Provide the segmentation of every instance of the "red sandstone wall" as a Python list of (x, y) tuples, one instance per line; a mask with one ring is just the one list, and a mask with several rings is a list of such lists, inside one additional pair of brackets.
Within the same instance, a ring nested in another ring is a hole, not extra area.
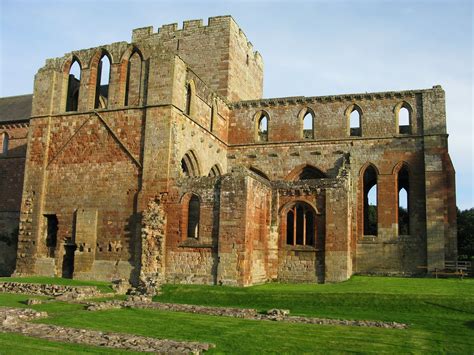
[(9, 138), (8, 150), (7, 154), (0, 153), (0, 276), (9, 276), (14, 270), (17, 245), (18, 230), (25, 161), (27, 136), (28, 132), (28, 123), (0, 123), (0, 138), (2, 133), (7, 133)]

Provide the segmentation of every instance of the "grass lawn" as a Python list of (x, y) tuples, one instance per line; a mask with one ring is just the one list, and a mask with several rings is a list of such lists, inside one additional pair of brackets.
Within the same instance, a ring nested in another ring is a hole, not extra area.
[[(411, 326), (406, 330), (310, 325), (255, 321), (221, 317), (149, 310), (127, 309), (93, 312), (84, 311), (81, 306), (56, 302), (31, 307), (49, 312), (51, 317), (39, 322), (75, 327), (97, 329), (179, 340), (190, 340), (215, 343), (217, 348), (211, 351), (218, 353), (302, 352), (325, 353), (447, 353), (470, 354), (474, 352), (474, 279), (456, 280), (415, 279), (370, 277), (354, 277), (349, 281), (337, 284), (311, 285), (270, 284), (242, 289), (238, 288), (211, 286), (169, 285), (163, 286), (163, 294), (155, 299), (160, 301), (195, 304), (255, 308), (262, 311), (271, 308), (288, 308), (295, 314), (347, 319), (367, 319), (406, 322)], [(109, 350), (70, 345), (65, 345), (9, 334), (0, 334), (0, 353), (21, 353), (30, 348), (38, 352), (95, 352), (109, 353)], [(0, 305), (22, 306), (19, 302), (26, 296), (0, 295)]]

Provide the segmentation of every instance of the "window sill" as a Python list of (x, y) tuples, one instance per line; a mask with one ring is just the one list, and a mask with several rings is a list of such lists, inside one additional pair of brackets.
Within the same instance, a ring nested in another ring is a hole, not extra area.
[(202, 242), (197, 239), (193, 238), (189, 238), (178, 244), (178, 247), (183, 248), (213, 248), (212, 244)]
[(356, 242), (363, 244), (368, 244), (379, 243), (379, 240), (377, 240), (377, 236), (373, 235), (365, 235)]
[(291, 245), (285, 245), (285, 250), (290, 251), (295, 251), (310, 252), (314, 252), (321, 251), (312, 246), (296, 245), (297, 246)]

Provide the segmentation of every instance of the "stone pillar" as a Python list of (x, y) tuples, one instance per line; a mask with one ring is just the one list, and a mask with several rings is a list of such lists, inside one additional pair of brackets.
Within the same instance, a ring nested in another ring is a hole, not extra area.
[(77, 247), (75, 251), (74, 260), (74, 278), (81, 278), (82, 273), (86, 274), (91, 271), (95, 258), (97, 234), (98, 209), (89, 209), (81, 208), (76, 211), (76, 217), (74, 241)]
[(236, 286), (243, 285), (242, 274), (245, 269), (245, 228), (246, 200), (247, 192), (245, 179), (234, 174), (229, 174), (222, 179), (220, 201), (219, 231), (218, 252), (218, 258), (219, 262), (217, 270), (217, 283), (221, 285), (229, 285)]
[(346, 280), (352, 275), (352, 261), (350, 241), (351, 229), (351, 221), (349, 201), (349, 195), (347, 189), (341, 186), (340, 188), (326, 190), (326, 205), (325, 209), (326, 215), (326, 229), (325, 252), (325, 281), (330, 282), (338, 282)]

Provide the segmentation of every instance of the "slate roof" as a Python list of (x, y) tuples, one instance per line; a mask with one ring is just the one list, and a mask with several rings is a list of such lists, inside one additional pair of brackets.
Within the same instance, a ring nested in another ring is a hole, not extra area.
[(32, 103), (33, 94), (26, 94), (28, 95), (13, 96), (0, 98), (0, 122), (15, 121), (28, 121), (31, 115)]

